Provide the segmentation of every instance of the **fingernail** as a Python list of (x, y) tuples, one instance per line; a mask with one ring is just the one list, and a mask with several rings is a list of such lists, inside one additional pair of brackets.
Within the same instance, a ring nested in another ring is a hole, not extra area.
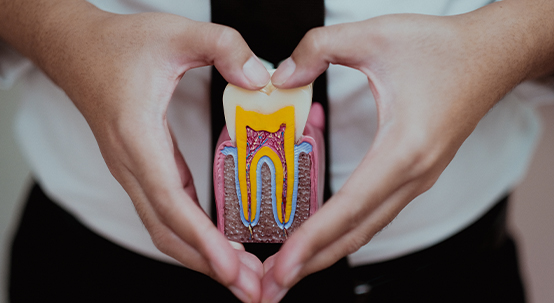
[(275, 283), (273, 282), (268, 286), (264, 287), (263, 295), (261, 303), (274, 303), (278, 302), (285, 296), (288, 291), (288, 289), (287, 288), (283, 288), (279, 286)]
[(243, 72), (248, 79), (251, 83), (253, 85), (258, 87), (262, 87), (266, 85), (270, 80), (270, 76), (267, 70), (258, 58), (253, 55), (243, 66)]
[(235, 250), (243, 251), (245, 250), (244, 246), (240, 243), (232, 241), (228, 241)]
[(250, 296), (246, 295), (243, 291), (235, 286), (229, 286), (229, 290), (240, 300), (243, 302), (252, 302)]
[(284, 84), (294, 72), (296, 68), (296, 65), (294, 61), (290, 57), (281, 63), (281, 64), (273, 75), (272, 78), (272, 83), (275, 85), (279, 86)]

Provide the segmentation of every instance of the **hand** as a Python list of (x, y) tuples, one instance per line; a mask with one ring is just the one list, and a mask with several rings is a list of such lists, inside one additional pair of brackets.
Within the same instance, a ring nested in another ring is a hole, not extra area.
[(80, 18), (63, 37), (51, 37), (53, 49), (63, 40), (62, 47), (46, 56), (40, 55), (36, 61), (69, 96), (89, 123), (110, 171), (130, 196), (156, 247), (189, 268), (208, 275), (229, 288), (242, 301), (258, 301), (261, 293), (262, 264), (256, 257), (244, 251), (241, 244), (235, 244), (236, 250), (217, 229), (199, 206), (191, 174), (173, 138), (166, 117), (167, 107), (176, 85), (188, 69), (213, 64), (229, 82), (247, 89), (259, 89), (269, 81), (269, 74), (238, 33), (230, 28), (209, 23), (197, 22), (173, 15), (153, 13), (130, 15), (115, 15), (89, 8), (79, 12)]
[[(499, 55), (498, 48), (515, 49), (512, 41), (487, 41), (491, 38), (482, 34), (483, 26), (473, 14), (453, 17), (436, 17), (417, 15), (391, 15), (358, 22), (318, 28), (307, 33), (290, 58), (283, 62), (272, 77), (273, 84), (280, 88), (292, 88), (310, 83), (328, 67), (329, 63), (345, 65), (359, 70), (367, 76), (378, 107), (379, 129), (370, 150), (345, 184), (316, 214), (307, 221), (288, 239), (279, 252), (264, 263), (264, 270), (262, 302), (277, 302), (284, 296), (290, 287), (309, 274), (325, 268), (369, 242), (372, 237), (383, 228), (413, 199), (430, 188), (487, 111), (526, 74), (518, 70), (519, 64), (506, 64), (507, 58)], [(499, 54), (513, 57), (513, 52), (506, 51)], [(499, 43), (496, 48), (486, 48), (491, 43)]]

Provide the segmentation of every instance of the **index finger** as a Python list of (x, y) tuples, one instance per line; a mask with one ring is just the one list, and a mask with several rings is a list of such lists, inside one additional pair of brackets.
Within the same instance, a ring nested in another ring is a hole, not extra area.
[(400, 210), (416, 196), (427, 189), (427, 178), (420, 178), (421, 174), (412, 172), (418, 159), (414, 152), (411, 156), (406, 156), (404, 147), (395, 140), (388, 140), (379, 145), (377, 142), (342, 188), (311, 218), (303, 224), (300, 228), (283, 246), (273, 266), (273, 278), (276, 284), (289, 288), (303, 277), (313, 272), (326, 268), (344, 256), (355, 251), (368, 242), (375, 234), (389, 223), (397, 215)]

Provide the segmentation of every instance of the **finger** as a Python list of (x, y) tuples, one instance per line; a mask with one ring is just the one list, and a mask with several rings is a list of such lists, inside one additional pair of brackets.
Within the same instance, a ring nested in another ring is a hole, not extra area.
[(262, 292), (261, 303), (274, 303), (278, 302), (285, 296), (289, 289), (289, 288), (281, 286), (281, 284), (278, 284), (273, 277), (274, 277), (274, 270), (270, 269), (264, 276), (262, 280)]
[(243, 251), (238, 251), (237, 253), (240, 261), (241, 263), (249, 268), (257, 275), (258, 279), (261, 279), (263, 275), (263, 270), (264, 272), (263, 266), (260, 260), (256, 256), (251, 253)]
[[(218, 275), (211, 265), (208, 259), (194, 247), (185, 242), (178, 236), (159, 219), (153, 206), (149, 203), (147, 198), (139, 183), (135, 179), (131, 182), (127, 182), (126, 190), (132, 193), (133, 199), (137, 212), (150, 234), (156, 247), (161, 251), (177, 260), (188, 268), (206, 274), (219, 282)], [(188, 203), (185, 199), (184, 203)]]
[(369, 242), (375, 234), (387, 226), (410, 201), (417, 196), (417, 192), (418, 184), (411, 182), (403, 186), (387, 199), (353, 229), (349, 230), (343, 235), (328, 245), (319, 250), (310, 257), (302, 266), (296, 277), (291, 277), (292, 283), (294, 284), (304, 277), (312, 273), (326, 268), (337, 262), (339, 259), (356, 251), (362, 246)]
[[(262, 302), (278, 302), (288, 291), (291, 287), (303, 278), (308, 275), (326, 268), (337, 262), (340, 258), (353, 252), (369, 241), (370, 237), (382, 228), (378, 222), (384, 217), (393, 218), (403, 206), (398, 207), (396, 202), (401, 202), (405, 201), (405, 197), (400, 196), (399, 199), (395, 198), (385, 204), (389, 206), (393, 205), (392, 209), (389, 207), (379, 208), (367, 219), (357, 227), (347, 232), (336, 241), (316, 252), (303, 264), (298, 265), (296, 270), (292, 269), (284, 279), (279, 279), (280, 275), (275, 273), (275, 259), (269, 264), (265, 275), (262, 282)], [(292, 243), (291, 247), (295, 247), (298, 251), (304, 248)], [(290, 255), (298, 252), (288, 253), (284, 249), (280, 254)], [(298, 242), (303, 242), (305, 238)], [(264, 270), (266, 265), (264, 262)], [(299, 233), (300, 229), (295, 235)]]
[(189, 64), (199, 66), (213, 64), (227, 81), (231, 83), (244, 88), (253, 90), (262, 88), (269, 82), (270, 76), (267, 70), (259, 59), (254, 54), (250, 49), (238, 31), (229, 27), (215, 24), (199, 22), (195, 24), (195, 30), (192, 38), (198, 47), (195, 51), (197, 61)]
[[(147, 200), (143, 193), (137, 194), (135, 190), (135, 195), (134, 203), (137, 211), (143, 223), (151, 235), (155, 245), (159, 250), (175, 259), (188, 268), (208, 275), (213, 277), (213, 271), (207, 259), (196, 249), (182, 240), (158, 219), (154, 210), (150, 204), (142, 202)], [(140, 187), (137, 182), (136, 188)], [(141, 197), (136, 197), (138, 194)]]
[[(180, 201), (182, 205), (174, 210), (172, 216), (183, 220), (178, 227), (170, 221), (179, 219), (168, 219), (166, 215), (159, 215), (160, 210), (153, 206), (160, 202), (150, 202), (151, 198), (142, 190), (142, 186), (138, 181), (134, 181), (135, 184), (131, 190), (134, 196), (133, 200), (138, 213), (149, 232), (156, 247), (164, 253), (174, 258), (187, 267), (206, 274), (223, 284), (228, 286), (234, 282), (238, 273), (238, 258), (226, 239), (219, 239), (220, 234), (198, 205), (197, 201), (193, 201), (186, 193), (182, 193)], [(225, 244), (229, 247), (229, 253), (217, 255), (206, 253), (210, 247), (214, 251), (226, 250)], [(185, 229), (186, 233), (178, 232)], [(172, 201), (165, 201), (166, 204)]]
[[(124, 161), (127, 170), (131, 175), (121, 182), (129, 188), (128, 192), (135, 192), (133, 199), (138, 208), (144, 209), (142, 216), (149, 211), (147, 205), (151, 205), (154, 212), (161, 223), (166, 226), (184, 242), (191, 246), (206, 258), (213, 272), (212, 277), (221, 283), (228, 286), (235, 282), (238, 272), (238, 257), (226, 238), (217, 230), (208, 217), (198, 206), (196, 201), (192, 200), (183, 187), (181, 176), (176, 168), (173, 152), (174, 148), (169, 139), (163, 140), (169, 137), (165, 128), (152, 127), (137, 130), (141, 135), (140, 139), (132, 135), (123, 137), (122, 145), (130, 159)], [(166, 244), (158, 242), (169, 242), (168, 237), (163, 234), (154, 234), (149, 230), (155, 243), (166, 249)], [(194, 266), (189, 263), (184, 263), (188, 267)], [(135, 193), (143, 191), (143, 196)]]
[(306, 85), (312, 82), (327, 69), (330, 63), (345, 65), (356, 68), (360, 65), (362, 58), (368, 54), (367, 50), (362, 51), (357, 45), (368, 47), (368, 38), (356, 31), (361, 24), (350, 23), (316, 28), (309, 31), (303, 38), (293, 52), (291, 56), (280, 65), (271, 78), (272, 83), (279, 88), (292, 88)]
[(321, 131), (325, 130), (325, 116), (323, 108), (321, 104), (317, 102), (314, 102), (311, 107), (307, 121), (307, 123), (317, 128)]
[(243, 302), (259, 302), (261, 294), (261, 285), (260, 280), (256, 273), (249, 268), (245, 265), (241, 265), (237, 280), (235, 284), (229, 287), (230, 291), (239, 299)]
[(263, 266), (264, 271), (264, 275), (272, 269), (275, 263), (276, 255), (277, 257), (278, 251), (277, 253), (269, 257), (264, 261)]
[[(392, 140), (388, 140), (377, 148), (373, 148), (338, 193), (331, 198), (318, 212), (301, 226), (282, 247), (273, 267), (276, 282), (284, 288), (290, 287), (302, 277), (314, 271), (329, 266), (345, 255), (354, 251), (369, 241), (373, 235), (391, 221), (396, 214), (395, 210), (399, 210), (409, 202), (414, 196), (407, 195), (401, 189), (418, 176), (408, 173), (414, 160), (406, 160), (400, 151), (406, 150)], [(360, 226), (364, 222), (370, 225), (364, 227), (367, 232), (363, 237), (353, 239), (349, 238), (348, 246), (340, 248), (340, 245), (332, 246), (341, 239)], [(327, 251), (329, 255), (319, 259), (311, 264), (309, 268), (305, 267), (313, 257), (328, 247), (333, 248)], [(399, 202), (390, 204), (380, 213), (380, 205), (397, 196)], [(372, 219), (366, 222), (367, 217)]]
[[(143, 210), (152, 207), (151, 211), (142, 211), (145, 224), (151, 232), (156, 245), (160, 250), (178, 260), (191, 269), (205, 273), (229, 288), (237, 297), (246, 302), (253, 302), (260, 294), (259, 280), (262, 276), (263, 270), (261, 262), (254, 256), (245, 252), (234, 250), (229, 243), (213, 225), (201, 210), (187, 195), (183, 195), (181, 199), (184, 203), (172, 213), (173, 219), (166, 216), (164, 221), (150, 214), (156, 214), (160, 212), (148, 203), (139, 203), (137, 208)], [(183, 223), (178, 225), (174, 224), (174, 219)], [(227, 250), (226, 254), (221, 252)], [(178, 214), (186, 214), (181, 216)]]
[[(153, 210), (146, 213), (143, 220), (146, 226), (154, 226), (154, 234), (163, 234), (164, 239), (156, 242), (156, 246), (165, 253), (172, 256), (178, 261), (185, 265), (189, 268), (196, 271), (202, 272), (221, 282), (217, 277), (216, 273), (207, 259), (193, 247), (184, 242), (158, 220), (156, 216), (151, 216), (156, 213)], [(253, 255), (243, 251), (238, 251), (240, 263), (236, 279), (232, 284), (228, 286), (231, 291), (236, 296), (244, 302), (256, 302), (260, 294), (261, 287), (259, 286), (263, 271), (261, 262)], [(146, 204), (141, 209), (147, 208), (150, 205)]]

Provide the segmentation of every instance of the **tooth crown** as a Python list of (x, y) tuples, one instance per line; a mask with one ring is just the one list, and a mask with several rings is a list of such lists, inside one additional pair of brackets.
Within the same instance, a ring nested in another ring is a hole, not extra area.
[(223, 100), (224, 112), (230, 138), (232, 142), (236, 142), (235, 128), (236, 122), (236, 107), (239, 106), (248, 111), (253, 111), (262, 114), (271, 114), (282, 108), (289, 106), (294, 107), (295, 111), (294, 116), (296, 129), (295, 132), (295, 142), (299, 142), (305, 127), (312, 101), (312, 84), (293, 89), (276, 89), (270, 81), (263, 89), (256, 91), (246, 90), (231, 84), (226, 87), (223, 96)]

